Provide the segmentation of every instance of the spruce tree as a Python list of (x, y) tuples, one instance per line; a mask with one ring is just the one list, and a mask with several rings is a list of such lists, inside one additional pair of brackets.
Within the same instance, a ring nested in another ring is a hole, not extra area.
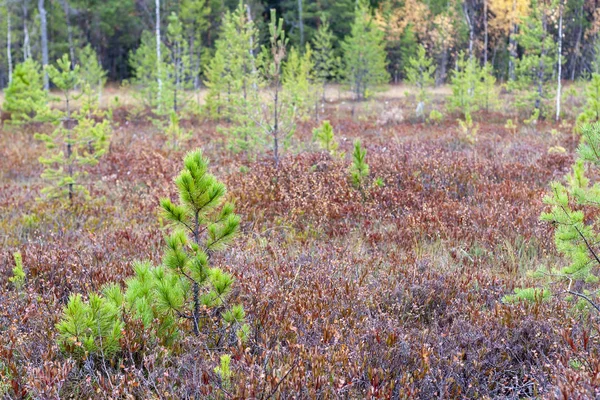
[(358, 0), (355, 12), (355, 16), (350, 35), (343, 41), (342, 48), (344, 53), (345, 73), (346, 79), (355, 95), (356, 100), (364, 100), (369, 91), (378, 85), (389, 82), (389, 75), (386, 68), (387, 66), (385, 46), (383, 33), (372, 18), (368, 0)]
[(3, 105), (3, 110), (11, 114), (11, 122), (16, 124), (29, 122), (35, 120), (37, 116), (45, 114), (48, 102), (48, 96), (43, 87), (43, 82), (39, 64), (31, 58), (17, 65), (13, 73), (12, 79), (5, 91), (5, 97)]
[(417, 89), (417, 99), (418, 103), (417, 108), (417, 117), (425, 118), (425, 107), (429, 100), (428, 88), (432, 87), (434, 83), (434, 79), (435, 67), (434, 60), (426, 55), (426, 50), (424, 46), (420, 45), (417, 50), (416, 56), (409, 58), (405, 70), (406, 80)]
[(57, 67), (50, 65), (47, 69), (49, 77), (54, 84), (62, 93), (65, 102), (63, 110), (55, 108), (47, 112), (47, 117), (57, 128), (50, 134), (36, 133), (35, 137), (46, 144), (47, 153), (38, 160), (47, 167), (42, 174), (42, 178), (48, 181), (49, 185), (41, 191), (50, 198), (57, 198), (68, 197), (71, 203), (77, 193), (89, 194), (83, 182), (86, 173), (85, 166), (97, 164), (100, 158), (108, 149), (110, 128), (109, 120), (105, 119), (101, 122), (97, 122), (85, 113), (74, 111), (72, 102), (80, 97), (73, 92), (81, 81), (79, 64), (72, 67), (70, 59), (66, 53), (62, 58), (57, 61)]

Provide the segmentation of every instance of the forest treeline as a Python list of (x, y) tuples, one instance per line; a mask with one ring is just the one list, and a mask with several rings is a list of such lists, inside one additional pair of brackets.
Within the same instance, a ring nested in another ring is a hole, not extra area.
[[(599, 0), (371, 0), (372, 23), (377, 24), (384, 34), (387, 57), (387, 68), (392, 81), (397, 82), (405, 78), (405, 68), (409, 59), (417, 54), (419, 43), (424, 46), (436, 65), (436, 84), (445, 83), (461, 52), (477, 58), (482, 65), (491, 64), (495, 77), (504, 81), (514, 78), (517, 61), (535, 45), (541, 55), (554, 57), (553, 74), (572, 80), (595, 71), (596, 44), (600, 26)], [(72, 60), (77, 60), (79, 50), (89, 44), (96, 52), (111, 81), (120, 81), (132, 77), (131, 55), (143, 43), (144, 32), (166, 36), (170, 17), (176, 14), (181, 21), (182, 30), (195, 70), (197, 87), (201, 84), (205, 69), (215, 52), (215, 46), (226, 12), (236, 10), (238, 0), (6, 0), (0, 6), (0, 45), (5, 51), (0, 52), (0, 85), (7, 86), (15, 65), (30, 57), (42, 64), (56, 60), (68, 52)], [(357, 0), (250, 0), (245, 2), (247, 15), (256, 25), (261, 44), (268, 44), (270, 12), (273, 8), (283, 18), (285, 30), (292, 46), (302, 49), (313, 40), (324, 20), (329, 20), (334, 51), (341, 57), (343, 40), (350, 34)], [(528, 38), (522, 36), (526, 24), (533, 30)]]

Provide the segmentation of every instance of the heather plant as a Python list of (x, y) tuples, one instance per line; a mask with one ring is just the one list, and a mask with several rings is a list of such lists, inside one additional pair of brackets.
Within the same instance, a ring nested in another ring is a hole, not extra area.
[(568, 264), (564, 267), (540, 268), (531, 275), (540, 280), (541, 288), (532, 288), (516, 289), (514, 295), (505, 296), (505, 301), (514, 301), (522, 299), (532, 300), (547, 298), (553, 294), (566, 294), (570, 298), (577, 301), (577, 308), (590, 308), (600, 312), (598, 301), (598, 267), (600, 267), (600, 255), (595, 247), (599, 237), (597, 221), (589, 216), (591, 209), (597, 208), (600, 187), (598, 183), (592, 183), (586, 170), (595, 170), (600, 163), (600, 123), (586, 124), (581, 127), (582, 140), (577, 150), (578, 158), (573, 167), (572, 173), (566, 176), (565, 182), (552, 182), (550, 193), (545, 196), (544, 202), (552, 208), (541, 215), (541, 220), (550, 223), (555, 227), (554, 233), (556, 248), (564, 257)]
[(35, 120), (39, 116), (45, 114), (48, 107), (48, 95), (43, 86), (42, 74), (38, 63), (32, 59), (27, 59), (22, 63), (17, 65), (13, 74), (13, 79), (9, 84), (5, 91), (5, 98), (3, 104), (3, 110), (11, 114), (10, 122), (14, 124), (27, 123)]
[(324, 150), (334, 157), (339, 146), (339, 145), (335, 138), (333, 128), (330, 122), (326, 120), (322, 123), (320, 127), (313, 129), (313, 139), (319, 144), (320, 148)]
[(74, 93), (75, 89), (80, 82), (80, 67), (76, 64), (72, 69), (70, 58), (66, 54), (57, 61), (57, 67), (48, 66), (47, 70), (51, 80), (62, 93), (64, 100), (64, 110), (56, 108), (48, 111), (45, 117), (57, 127), (51, 134), (37, 133), (35, 138), (45, 143), (47, 153), (38, 160), (46, 167), (41, 177), (49, 183), (41, 192), (51, 198), (62, 198), (67, 197), (71, 203), (75, 195), (79, 193), (87, 197), (88, 193), (83, 181), (86, 175), (85, 167), (96, 165), (107, 150), (109, 145), (110, 123), (106, 118), (101, 122), (96, 121), (83, 112), (73, 111), (73, 102), (82, 96)]

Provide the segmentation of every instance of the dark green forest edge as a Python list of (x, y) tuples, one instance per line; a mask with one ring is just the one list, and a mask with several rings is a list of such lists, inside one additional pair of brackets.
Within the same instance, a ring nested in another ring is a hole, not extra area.
[(334, 1), (226, 2), (214, 0), (5, 1), (0, 6), (0, 83), (3, 87), (0, 174), (0, 397), (13, 399), (104, 398), (180, 399), (392, 398), (598, 398), (600, 394), (600, 256), (598, 219), (600, 195), (600, 7), (586, 0)]

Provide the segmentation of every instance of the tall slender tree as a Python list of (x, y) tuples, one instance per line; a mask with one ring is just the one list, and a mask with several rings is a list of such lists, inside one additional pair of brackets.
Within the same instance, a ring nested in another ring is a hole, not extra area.
[(355, 12), (355, 16), (350, 36), (346, 39), (342, 45), (344, 53), (345, 68), (346, 78), (357, 100), (361, 100), (365, 99), (368, 90), (373, 88), (376, 85), (386, 83), (389, 79), (389, 75), (386, 69), (387, 63), (383, 33), (372, 18), (369, 3), (365, 0), (358, 0)]

